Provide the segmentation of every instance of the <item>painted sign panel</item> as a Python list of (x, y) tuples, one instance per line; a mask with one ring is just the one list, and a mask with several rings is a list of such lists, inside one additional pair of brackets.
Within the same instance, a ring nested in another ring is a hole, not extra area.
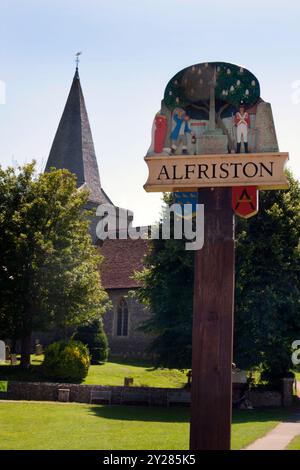
[(242, 157), (236, 154), (210, 155), (181, 156), (165, 157), (161, 156), (151, 157), (144, 157), (149, 169), (149, 177), (144, 187), (147, 192), (155, 191), (159, 192), (184, 190), (206, 187), (256, 186), (260, 189), (282, 189), (287, 188), (287, 181), (284, 172), (284, 168), (288, 158), (288, 153), (263, 153), (259, 154), (250, 154)]
[[(164, 92), (161, 108), (154, 118), (152, 132), (152, 141), (146, 156), (167, 155), (195, 155), (211, 153), (244, 153), (277, 152), (278, 146), (271, 105), (261, 98), (259, 81), (254, 74), (242, 66), (223, 62), (206, 62), (192, 65), (180, 71), (169, 80)], [(214, 152), (205, 151), (213, 136)]]

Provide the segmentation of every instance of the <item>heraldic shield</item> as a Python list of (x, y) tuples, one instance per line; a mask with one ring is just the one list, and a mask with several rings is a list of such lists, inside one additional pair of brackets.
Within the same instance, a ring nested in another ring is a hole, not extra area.
[(259, 207), (259, 192), (256, 186), (244, 186), (240, 187), (232, 187), (232, 207), (236, 215), (245, 218), (249, 218), (253, 216), (258, 213)]

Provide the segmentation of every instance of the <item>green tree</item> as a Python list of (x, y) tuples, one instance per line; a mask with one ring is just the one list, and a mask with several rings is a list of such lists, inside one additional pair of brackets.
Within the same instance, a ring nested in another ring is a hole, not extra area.
[(289, 174), (289, 191), (266, 191), (260, 193), (260, 209), (258, 215), (248, 220), (239, 219), (237, 228), (236, 293), (235, 352), (236, 360), (241, 367), (250, 367), (262, 365), (265, 377), (273, 380), (286, 374), (291, 367), (291, 345), (294, 340), (299, 338), (300, 330), (300, 184)]
[[(157, 365), (173, 368), (181, 368), (190, 367), (191, 359), (192, 306), (193, 288), (193, 274), (194, 256), (193, 252), (185, 250), (185, 240), (167, 240), (157, 239), (150, 242), (149, 250), (144, 263), (144, 270), (136, 275), (141, 284), (141, 288), (134, 292), (137, 297), (144, 305), (152, 310), (153, 314), (143, 326), (143, 330), (155, 335), (150, 349), (155, 353)], [(166, 195), (164, 199), (168, 204), (174, 201)]]
[(31, 335), (34, 330), (46, 330), (54, 325), (64, 331), (71, 326), (77, 325), (92, 318), (96, 318), (104, 312), (107, 296), (101, 286), (98, 267), (101, 259), (97, 254), (88, 233), (88, 214), (84, 209), (88, 196), (86, 191), (77, 189), (75, 176), (66, 170), (56, 170), (34, 177), (34, 163), (22, 167), (17, 172), (10, 168), (6, 170), (0, 169), (0, 251), (1, 255), (0, 276), (0, 328), (1, 336), (21, 340), (21, 365), (26, 368), (30, 363), (30, 355)]
[[(300, 228), (300, 184), (288, 173), (289, 189), (284, 191), (260, 191), (260, 212), (249, 220), (237, 219), (236, 238), (236, 281), (234, 359), (240, 367), (253, 367), (262, 365), (266, 376), (274, 378), (285, 375), (291, 366), (291, 342), (300, 337), (300, 252), (299, 248)], [(193, 294), (193, 253), (184, 249), (184, 240), (153, 240), (150, 244), (150, 250), (147, 256), (144, 271), (138, 275), (144, 286), (137, 292), (138, 298), (154, 312), (153, 317), (144, 325), (145, 329), (156, 335), (152, 348), (157, 355), (159, 364), (169, 367), (191, 367), (192, 300)]]
[(42, 365), (42, 372), (45, 377), (57, 380), (71, 380), (82, 381), (87, 376), (90, 364), (90, 358), (89, 351), (86, 345), (85, 345), (79, 341), (69, 340), (61, 340), (51, 344), (46, 348), (44, 361)]
[(74, 336), (74, 339), (81, 342), (87, 346), (89, 350), (91, 357), (92, 363), (96, 363), (103, 362), (107, 361), (109, 352), (108, 343), (107, 337), (104, 330), (103, 325), (102, 319), (96, 319), (78, 327), (76, 332)]

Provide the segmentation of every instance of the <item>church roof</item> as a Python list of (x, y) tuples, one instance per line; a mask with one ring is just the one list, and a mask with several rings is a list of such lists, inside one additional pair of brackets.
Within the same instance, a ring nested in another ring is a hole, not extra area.
[(100, 269), (102, 285), (105, 289), (115, 289), (126, 288), (128, 289), (140, 287), (140, 284), (136, 280), (132, 278), (135, 272), (143, 270), (143, 260), (148, 248), (148, 240), (142, 239), (133, 240), (129, 238), (127, 239), (108, 239), (104, 241), (102, 245), (99, 245), (99, 250), (104, 259)]
[(90, 193), (89, 200), (97, 204), (106, 203), (112, 204), (110, 200), (102, 188), (101, 184), (92, 135), (77, 67), (66, 104), (55, 136), (46, 166), (45, 171), (49, 171), (52, 166), (58, 169), (67, 169), (77, 176), (77, 187), (86, 186)]

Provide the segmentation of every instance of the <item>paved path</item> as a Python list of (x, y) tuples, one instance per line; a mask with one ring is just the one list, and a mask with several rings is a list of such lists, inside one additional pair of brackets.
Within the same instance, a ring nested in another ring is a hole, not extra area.
[(295, 437), (300, 434), (300, 411), (299, 413), (292, 415), (289, 420), (286, 421), (279, 424), (272, 430), (263, 437), (255, 441), (247, 447), (246, 446), (245, 450), (284, 450), (287, 446), (293, 439)]
[[(272, 430), (263, 437), (255, 441), (247, 447), (246, 446), (245, 450), (284, 450), (293, 439), (295, 437), (300, 434), (300, 410), (299, 410), (288, 418), (287, 420), (279, 424)], [(298, 380), (297, 385), (297, 396), (300, 397), (300, 383)]]

